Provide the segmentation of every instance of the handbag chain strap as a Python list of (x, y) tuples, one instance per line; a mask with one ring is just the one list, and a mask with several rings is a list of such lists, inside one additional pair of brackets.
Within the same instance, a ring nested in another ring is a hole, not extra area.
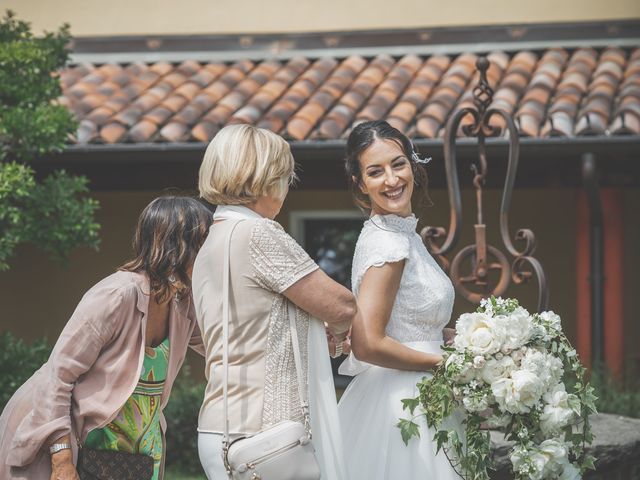
[[(229, 324), (230, 320), (229, 299), (230, 264), (230, 255), (231, 241), (234, 230), (242, 220), (238, 220), (232, 226), (224, 246), (223, 265), (224, 269), (223, 278), (223, 389), (223, 431), (222, 448), (224, 467), (229, 476), (232, 472), (231, 467), (228, 462), (229, 438), (228, 397), (228, 374), (229, 352)], [(302, 365), (296, 325), (296, 308), (289, 300), (285, 299), (288, 306), (288, 313), (295, 365), (298, 383), (298, 390), (304, 421), (304, 426), (310, 440), (312, 436), (307, 392), (303, 385)]]

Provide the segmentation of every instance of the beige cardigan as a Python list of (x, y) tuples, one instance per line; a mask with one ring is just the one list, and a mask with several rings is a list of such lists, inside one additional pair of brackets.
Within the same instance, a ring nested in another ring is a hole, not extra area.
[[(103, 427), (112, 420), (132, 393), (138, 381), (144, 356), (144, 341), (149, 299), (149, 284), (146, 275), (119, 271), (102, 280), (86, 293), (59, 337), (49, 359), (12, 397), (0, 417), (0, 480), (18, 479), (49, 480), (51, 471), (48, 444), (66, 434), (71, 435), (75, 459), (77, 454), (71, 423), (72, 419), (83, 442), (90, 430)], [(179, 302), (172, 302), (169, 327), (170, 351), (167, 375), (162, 396), (161, 408), (166, 406), (173, 383), (185, 357), (188, 345), (202, 355), (204, 350), (190, 297)], [(161, 420), (162, 430), (167, 428), (163, 414)]]

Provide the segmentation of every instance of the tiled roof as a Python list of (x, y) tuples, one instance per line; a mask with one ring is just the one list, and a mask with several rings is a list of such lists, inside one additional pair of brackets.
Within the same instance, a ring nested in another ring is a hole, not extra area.
[[(346, 58), (295, 58), (285, 62), (270, 60), (256, 62), (245, 60), (230, 64), (187, 61), (177, 65), (163, 62), (148, 64), (81, 64), (69, 68), (60, 74), (64, 94), (61, 99), (80, 119), (76, 143), (207, 142), (226, 124), (249, 123), (272, 130), (292, 140), (344, 139), (354, 125), (362, 121), (384, 118), (413, 138), (442, 138), (446, 120), (456, 107), (470, 104), (477, 79), (475, 68), (476, 55), (468, 53), (458, 55), (406, 56), (397, 59), (384, 54), (371, 59), (353, 55)], [(492, 63), (487, 75), (495, 92), (492, 106), (501, 108), (514, 115), (520, 135), (531, 137), (610, 135), (640, 135), (640, 48), (623, 50), (619, 48), (568, 50), (554, 47), (545, 51), (493, 52), (487, 56)]]

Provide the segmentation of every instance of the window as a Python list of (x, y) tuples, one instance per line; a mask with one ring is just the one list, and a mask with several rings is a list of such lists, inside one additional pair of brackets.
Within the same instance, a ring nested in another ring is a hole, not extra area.
[[(363, 213), (355, 211), (295, 211), (290, 214), (290, 228), (292, 236), (299, 242), (325, 273), (346, 287), (351, 289), (351, 269), (354, 249), (365, 219)], [(345, 388), (351, 377), (338, 375), (337, 370), (344, 357), (331, 360), (336, 387)]]

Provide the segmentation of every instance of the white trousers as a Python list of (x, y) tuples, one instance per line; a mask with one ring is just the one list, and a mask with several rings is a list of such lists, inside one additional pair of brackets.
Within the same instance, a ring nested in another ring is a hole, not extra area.
[(222, 444), (223, 434), (208, 433), (198, 432), (198, 448), (199, 458), (208, 480), (227, 480), (228, 477), (224, 467), (222, 456)]

